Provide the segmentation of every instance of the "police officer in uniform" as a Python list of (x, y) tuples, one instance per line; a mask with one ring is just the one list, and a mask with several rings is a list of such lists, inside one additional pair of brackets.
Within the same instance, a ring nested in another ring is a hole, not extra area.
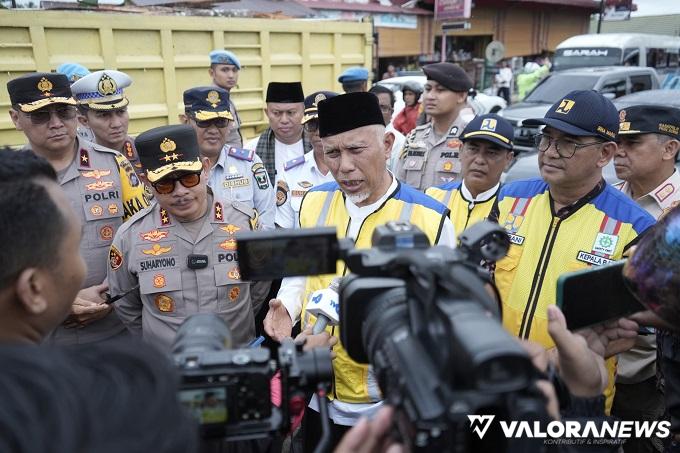
[(406, 137), (406, 141), (398, 161), (396, 174), (397, 178), (420, 190), (424, 190), (432, 186), (444, 184), (460, 178), (461, 166), (459, 153), (461, 145), (460, 134), (467, 124), (461, 113), (467, 104), (467, 95), (474, 83), (461, 67), (452, 63), (436, 63), (422, 67), (428, 79), (424, 87), (423, 99), (424, 112), (433, 119), (428, 123), (417, 127)]
[[(614, 158), (616, 173), (623, 182), (615, 186), (634, 200), (657, 220), (680, 203), (680, 175), (675, 166), (680, 144), (680, 110), (672, 107), (644, 105), (630, 107), (619, 111), (620, 124), (618, 150)], [(657, 389), (657, 370), (664, 372), (665, 395), (680, 395), (680, 373), (673, 371), (680, 361), (680, 340), (678, 336), (666, 331), (659, 331), (657, 335), (639, 335), (634, 348), (620, 355), (617, 372), (617, 391), (612, 412), (621, 419), (648, 420), (652, 421), (660, 418), (663, 412), (663, 395)], [(660, 440), (653, 439), (631, 439), (625, 444), (626, 452), (661, 451)], [(660, 349), (657, 356), (657, 340)], [(657, 366), (657, 357), (661, 358)]]
[(124, 94), (124, 89), (131, 85), (132, 81), (128, 75), (122, 72), (113, 70), (101, 70), (84, 76), (77, 80), (71, 87), (74, 96), (78, 104), (79, 114), (79, 120), (82, 126), (91, 130), (98, 144), (121, 152), (133, 165), (137, 172), (141, 174), (141, 165), (134, 144), (134, 140), (128, 135), (129, 117), (128, 110), (129, 100)]
[(500, 187), (500, 178), (504, 169), (512, 159), (513, 140), (514, 134), (512, 125), (505, 119), (495, 114), (487, 114), (475, 117), (464, 129), (460, 139), (463, 143), (460, 158), (461, 158), (463, 179), (427, 189), (426, 193), (446, 205), (450, 211), (450, 216), (457, 232), (462, 232), (468, 227), (488, 217)]
[(164, 349), (169, 348), (181, 323), (191, 314), (201, 312), (215, 313), (228, 324), (236, 345), (252, 341), (255, 332), (254, 311), (258, 310), (269, 288), (269, 282), (250, 283), (241, 280), (234, 233), (253, 229), (254, 214), (249, 206), (239, 201), (224, 200), (214, 195), (207, 185), (210, 169), (209, 159), (200, 157), (196, 134), (189, 125), (157, 127), (136, 137), (136, 144), (145, 173), (142, 178), (151, 188), (156, 201), (149, 209), (136, 216), (118, 231), (110, 248), (108, 275), (111, 293), (117, 296), (133, 290), (115, 304), (116, 311), (131, 332)]
[(105, 304), (102, 294), (106, 289), (106, 265), (108, 250), (116, 230), (132, 215), (148, 206), (143, 187), (128, 160), (118, 152), (81, 139), (76, 135), (77, 121), (76, 102), (73, 98), (68, 79), (63, 74), (49, 73), (32, 73), (9, 81), (7, 86), (12, 106), (10, 115), (17, 129), (24, 132), (33, 152), (47, 159), (57, 172), (58, 180), (78, 214), (83, 225), (83, 234), (79, 249), (87, 264), (88, 271), (83, 287), (73, 304), (71, 314), (64, 324), (53, 333), (51, 340), (59, 344), (89, 343), (108, 339), (124, 332), (124, 327), (109, 305)]
[[(612, 102), (594, 91), (578, 90), (569, 93), (553, 105), (543, 118), (524, 120), (525, 125), (546, 126), (536, 138), (541, 178), (512, 182), (501, 187), (489, 217), (505, 228), (511, 241), (507, 256), (496, 262), (494, 278), (503, 303), (503, 324), (507, 330), (523, 339), (537, 342), (550, 349), (554, 344), (548, 333), (548, 306), (555, 304), (557, 279), (561, 274), (605, 264), (621, 259), (641, 234), (654, 224), (654, 219), (634, 202), (606, 183), (602, 177), (602, 170), (616, 153), (619, 124), (617, 111)], [(616, 366), (615, 357), (608, 362), (609, 384), (605, 393), (609, 410), (613, 397), (613, 383)], [(609, 351), (609, 355), (623, 351)]]
[(283, 174), (277, 185), (276, 202), (277, 206), (276, 215), (276, 225), (282, 228), (299, 228), (299, 212), (302, 199), (309, 189), (323, 183), (334, 181), (333, 177), (324, 161), (323, 148), (319, 135), (318, 110), (317, 106), (320, 101), (337, 96), (337, 93), (326, 91), (319, 91), (305, 97), (305, 109), (302, 121), (306, 132), (312, 144), (313, 151), (289, 161), (285, 164)]
[[(240, 61), (233, 52), (221, 49), (217, 49), (209, 53), (210, 63), (209, 74), (212, 79), (214, 85), (223, 89), (230, 93), (233, 88), (237, 86), (240, 72), (242, 67)], [(233, 118), (233, 122), (230, 126), (229, 132), (226, 143), (230, 146), (240, 148), (243, 146), (243, 139), (240, 130), (241, 121), (236, 107), (231, 97), (229, 100), (229, 109)]]
[(263, 163), (254, 151), (230, 146), (226, 140), (233, 117), (229, 109), (229, 92), (218, 87), (196, 87), (184, 92), (185, 115), (182, 116), (182, 121), (192, 126), (197, 135), (201, 156), (209, 159), (211, 168), (209, 184), (216, 196), (220, 198), (240, 201), (255, 209), (263, 229), (273, 229), (275, 214), (274, 191)]

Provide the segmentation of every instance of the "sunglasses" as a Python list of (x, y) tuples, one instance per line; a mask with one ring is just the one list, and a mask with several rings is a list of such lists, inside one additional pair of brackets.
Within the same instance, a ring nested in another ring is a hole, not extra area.
[(52, 109), (40, 109), (40, 110), (28, 113), (24, 113), (30, 120), (33, 125), (41, 125), (49, 122), (53, 113), (61, 120), (71, 120), (76, 117), (77, 111), (75, 107), (67, 106)]
[(177, 181), (186, 188), (191, 188), (196, 186), (200, 183), (201, 172), (196, 173), (187, 173), (175, 178), (166, 177), (159, 181), (152, 183), (151, 184), (159, 194), (169, 194), (173, 192)]
[(195, 120), (196, 124), (199, 128), (205, 129), (210, 127), (214, 125), (217, 128), (225, 128), (228, 126), (229, 120), (225, 118), (216, 118), (208, 120)]

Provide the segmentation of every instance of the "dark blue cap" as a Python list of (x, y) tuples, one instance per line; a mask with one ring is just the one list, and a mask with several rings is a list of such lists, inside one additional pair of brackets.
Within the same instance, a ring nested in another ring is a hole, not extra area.
[(576, 136), (597, 136), (609, 141), (616, 141), (619, 128), (619, 118), (617, 110), (611, 101), (593, 90), (577, 90), (569, 93), (553, 105), (543, 118), (537, 119), (528, 119), (523, 121), (523, 125), (544, 125), (552, 127), (566, 134)]
[(233, 117), (229, 109), (229, 93), (222, 88), (214, 86), (204, 86), (202, 87), (197, 87), (186, 90), (183, 95), (184, 104), (186, 113), (191, 115), (198, 120), (204, 121), (216, 118), (226, 118), (233, 121)]
[(342, 84), (347, 83), (367, 81), (369, 76), (369, 72), (366, 68), (360, 67), (352, 67), (347, 69), (339, 76), (338, 81)]
[(479, 115), (473, 118), (464, 129), (461, 135), (461, 141), (465, 142), (469, 140), (483, 140), (491, 142), (509, 150), (513, 148), (514, 129), (510, 122), (496, 114), (491, 113), (489, 114)]
[(330, 91), (318, 91), (307, 96), (304, 101), (305, 110), (304, 111), (304, 116), (301, 123), (304, 124), (312, 119), (318, 118), (318, 104), (320, 101), (334, 97), (338, 95), (337, 93)]
[(666, 135), (680, 141), (680, 109), (666, 106), (652, 105), (639, 105), (626, 108), (619, 112), (620, 127), (619, 136), (652, 133)]

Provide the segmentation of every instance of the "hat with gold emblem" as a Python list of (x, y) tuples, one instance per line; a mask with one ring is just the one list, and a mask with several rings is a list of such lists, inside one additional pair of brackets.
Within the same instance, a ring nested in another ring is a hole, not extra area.
[(301, 123), (304, 124), (313, 119), (318, 118), (318, 104), (320, 101), (334, 97), (339, 94), (334, 92), (328, 91), (319, 91), (314, 93), (313, 93), (305, 98), (304, 105), (305, 105), (304, 116)]
[(497, 114), (491, 113), (482, 115), (475, 116), (464, 129), (461, 135), (461, 141), (465, 142), (471, 140), (483, 140), (491, 142), (503, 148), (510, 150), (513, 148), (514, 129), (510, 122)]
[(229, 109), (229, 101), (230, 97), (228, 92), (222, 88), (213, 86), (205, 86), (201, 87), (197, 87), (186, 90), (183, 94), (184, 105), (186, 114), (200, 121), (204, 121), (219, 118), (225, 118), (233, 121), (233, 117)]
[(665, 106), (651, 105), (636, 105), (619, 111), (620, 128), (619, 135), (632, 135), (652, 133), (667, 135), (677, 140), (680, 140), (680, 109)]
[(185, 125), (172, 125), (151, 129), (139, 135), (135, 140), (135, 145), (143, 168), (149, 181), (155, 182), (174, 172), (194, 172), (202, 170), (202, 163), (200, 157), (196, 134), (191, 126)]
[(125, 96), (123, 90), (132, 84), (132, 79), (125, 73), (114, 70), (100, 70), (92, 73), (81, 78), (75, 82), (71, 87), (73, 94), (79, 105), (87, 107), (96, 110), (109, 110), (118, 109), (127, 106), (129, 102)]
[(70, 84), (67, 77), (63, 74), (51, 73), (32, 73), (10, 80), (7, 84), (7, 88), (10, 98), (11, 104), (16, 108), (24, 112), (31, 112), (49, 105), (57, 103), (75, 105), (76, 101), (73, 98)]

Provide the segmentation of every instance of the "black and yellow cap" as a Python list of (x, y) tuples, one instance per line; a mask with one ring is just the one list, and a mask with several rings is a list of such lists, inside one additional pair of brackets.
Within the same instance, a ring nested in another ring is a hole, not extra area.
[(139, 135), (135, 140), (135, 146), (143, 168), (150, 182), (155, 182), (174, 172), (194, 172), (202, 170), (202, 166), (196, 134), (191, 126), (185, 125), (172, 125), (151, 129)]
[(680, 140), (680, 109), (670, 107), (654, 105), (638, 105), (626, 108), (619, 111), (619, 135), (631, 135), (653, 133), (667, 135), (677, 140)]
[(76, 102), (72, 95), (71, 86), (68, 79), (65, 75), (58, 73), (32, 73), (10, 80), (7, 84), (7, 88), (10, 98), (11, 104), (18, 107), (23, 112), (31, 112), (52, 104), (63, 104), (76, 105)]
[(513, 148), (514, 129), (511, 123), (499, 115), (491, 113), (477, 116), (470, 121), (461, 134), (461, 140), (464, 142), (471, 140), (477, 139), (489, 141), (509, 150)]
[(234, 120), (229, 108), (230, 94), (222, 88), (211, 86), (203, 86), (189, 89), (183, 93), (183, 99), (186, 114), (191, 116), (197, 120), (202, 121), (218, 118), (225, 118), (229, 120)]
[(301, 121), (302, 125), (313, 119), (318, 118), (318, 103), (324, 100), (337, 96), (339, 94), (331, 91), (318, 91), (306, 97), (304, 103), (305, 107), (303, 119)]

